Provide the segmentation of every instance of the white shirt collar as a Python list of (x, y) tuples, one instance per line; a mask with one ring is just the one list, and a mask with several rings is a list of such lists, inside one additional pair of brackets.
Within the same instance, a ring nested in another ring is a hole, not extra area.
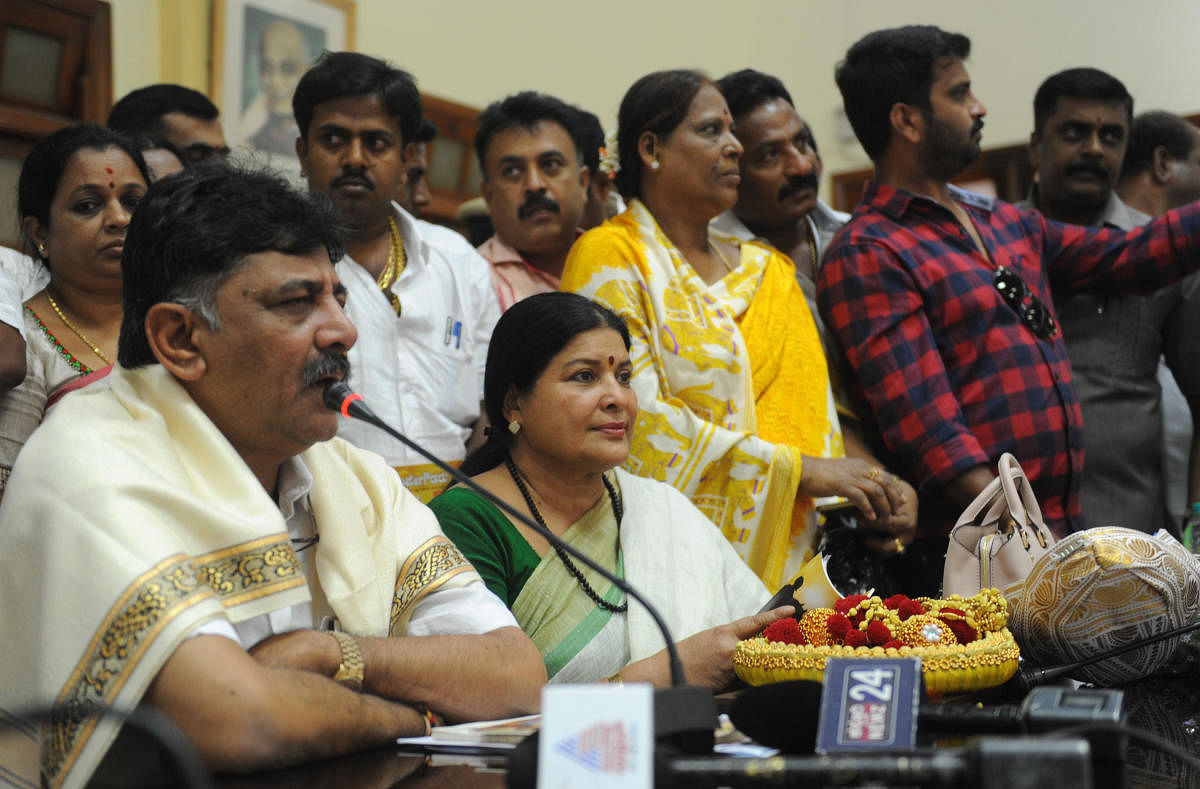
[(285, 521), (291, 519), (296, 511), (297, 505), (305, 499), (311, 491), (314, 479), (308, 467), (299, 456), (293, 456), (282, 463), (279, 468), (277, 484), (278, 497), (277, 503)]

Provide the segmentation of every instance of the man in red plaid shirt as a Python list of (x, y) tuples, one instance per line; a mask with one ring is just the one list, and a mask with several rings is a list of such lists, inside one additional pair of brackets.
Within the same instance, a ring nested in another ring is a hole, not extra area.
[(970, 39), (926, 25), (873, 32), (852, 46), (835, 74), (848, 118), (876, 169), (850, 222), (831, 245), (820, 274), (818, 300), (822, 314), (844, 348), (861, 394), (878, 424), (887, 450), (920, 489), (923, 553), (939, 575), (946, 534), (959, 513), (993, 477), (999, 454), (1012, 451), (1030, 477), (1048, 524), (1059, 536), (1082, 528), (1079, 489), (1084, 458), (1081, 415), (1065, 347), (1054, 316), (1050, 291), (1149, 292), (1197, 269), (1200, 264), (1200, 208), (1190, 204), (1130, 233), (1060, 224), (1002, 202), (956, 189), (947, 182), (978, 157), (985, 108), (972, 92), (964, 61), (970, 50)]

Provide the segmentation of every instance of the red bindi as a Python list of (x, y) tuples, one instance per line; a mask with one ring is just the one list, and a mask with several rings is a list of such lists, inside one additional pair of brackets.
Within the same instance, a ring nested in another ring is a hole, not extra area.
[(615, 357), (610, 355), (608, 358), (608, 362), (611, 368), (615, 363)]
[(110, 167), (105, 167), (105, 171), (110, 175), (114, 174), (114, 170)]

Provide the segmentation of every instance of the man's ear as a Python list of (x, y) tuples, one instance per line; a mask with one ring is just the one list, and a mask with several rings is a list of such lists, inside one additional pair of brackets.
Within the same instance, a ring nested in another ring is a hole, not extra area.
[(1028, 159), (1035, 174), (1039, 169), (1040, 158), (1038, 149), (1040, 142), (1040, 138), (1037, 131), (1031, 132), (1027, 150)]
[(171, 302), (160, 302), (150, 308), (145, 319), (145, 331), (150, 349), (160, 364), (178, 379), (185, 381), (198, 381), (207, 369), (207, 364), (201, 349), (195, 343), (197, 329), (210, 330), (206, 322), (190, 309), (180, 304)]
[(1164, 146), (1156, 146), (1152, 154), (1151, 167), (1151, 173), (1156, 184), (1161, 185), (1165, 185), (1171, 181), (1174, 174), (1173, 161)]
[(297, 136), (295, 143), (295, 150), (301, 166), (301, 177), (306, 177), (307, 175), (305, 164), (305, 160), (307, 155), (307, 145), (305, 140), (303, 137)]
[(579, 181), (580, 185), (584, 190), (586, 194), (591, 180), (591, 175), (590, 168), (584, 164), (579, 167)]
[(897, 101), (892, 107), (889, 113), (889, 119), (894, 135), (899, 137), (914, 145), (920, 142), (925, 130), (924, 114), (918, 107)]

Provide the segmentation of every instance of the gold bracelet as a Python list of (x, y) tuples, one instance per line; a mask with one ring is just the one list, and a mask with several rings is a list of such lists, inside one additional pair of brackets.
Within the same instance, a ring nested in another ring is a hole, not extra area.
[(354, 638), (344, 632), (336, 631), (330, 631), (330, 635), (338, 642), (341, 653), (341, 663), (333, 677), (334, 681), (346, 687), (356, 691), (361, 691), (364, 683), (364, 662), (360, 646)]
[(618, 686), (622, 688), (624, 683), (620, 671), (619, 671), (611, 676), (607, 678), (607, 682)]

